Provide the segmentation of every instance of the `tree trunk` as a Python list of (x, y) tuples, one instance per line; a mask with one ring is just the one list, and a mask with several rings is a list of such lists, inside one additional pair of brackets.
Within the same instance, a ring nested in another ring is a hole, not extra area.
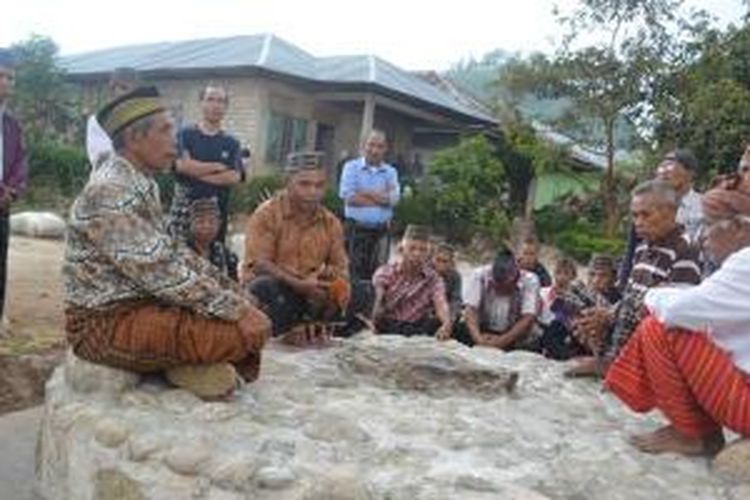
[(607, 237), (612, 238), (616, 235), (619, 219), (617, 200), (617, 194), (615, 186), (614, 156), (615, 150), (614, 138), (615, 120), (605, 121), (606, 147), (606, 172), (601, 184), (605, 218), (604, 230)]
[(536, 198), (537, 182), (537, 178), (535, 175), (531, 180), (528, 185), (528, 190), (525, 202), (524, 213), (524, 220), (528, 222), (529, 221), (533, 221), (534, 214), (534, 210)]

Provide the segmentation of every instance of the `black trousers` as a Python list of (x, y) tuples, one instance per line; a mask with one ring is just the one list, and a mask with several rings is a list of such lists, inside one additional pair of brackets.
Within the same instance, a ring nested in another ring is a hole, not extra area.
[(407, 322), (388, 319), (384, 319), (379, 321), (376, 326), (379, 333), (400, 335), (408, 337), (415, 336), (434, 336), (439, 328), (441, 324), (439, 320), (435, 318), (426, 318), (415, 322)]
[(377, 268), (388, 261), (390, 244), (387, 224), (376, 227), (368, 227), (357, 224), (354, 220), (347, 219), (345, 225), (345, 237), (350, 263), (350, 274), (353, 280), (370, 280)]
[(587, 348), (578, 342), (566, 325), (556, 319), (549, 325), (544, 327), (541, 339), (541, 351), (546, 357), (557, 360), (567, 360), (574, 357), (589, 355), (593, 354)]
[(296, 292), (291, 288), (277, 279), (266, 276), (261, 276), (252, 280), (248, 285), (249, 292), (255, 296), (259, 302), (260, 308), (269, 318), (272, 323), (272, 334), (276, 336), (285, 333), (301, 322), (313, 319), (312, 311), (306, 298)]
[[(458, 341), (470, 347), (474, 347), (475, 343), (470, 334), (468, 327), (464, 321), (461, 321), (454, 325), (453, 334), (453, 338)], [(509, 350), (522, 350), (534, 352), (540, 352), (539, 342), (535, 341), (529, 341), (524, 339), (520, 339), (510, 346)], [(498, 335), (502, 335), (502, 333), (490, 330), (483, 325), (480, 325), (480, 330), (486, 333)]]
[(10, 232), (10, 221), (9, 214), (5, 213), (0, 213), (0, 319), (3, 317), (5, 301), (7, 278), (7, 267), (8, 247)]

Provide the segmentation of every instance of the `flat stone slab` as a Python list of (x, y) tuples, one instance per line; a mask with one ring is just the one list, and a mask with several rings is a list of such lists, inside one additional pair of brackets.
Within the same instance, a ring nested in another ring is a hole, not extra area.
[(633, 415), (593, 381), (564, 379), (565, 366), (528, 353), (505, 353), (485, 348), (469, 349), (454, 342), (439, 343), (432, 339), (364, 335), (318, 350), (300, 350), (274, 345), (265, 351), (260, 380), (242, 390), (232, 402), (204, 403), (185, 391), (167, 388), (159, 379), (138, 380), (129, 374), (70, 358), (49, 381), (37, 464), (39, 492), (49, 500), (157, 499), (289, 500), (388, 499), (394, 500), (475, 499), (707, 499), (740, 499), (748, 489), (711, 470), (706, 460), (641, 454), (625, 442), (627, 433), (655, 428), (663, 421)]

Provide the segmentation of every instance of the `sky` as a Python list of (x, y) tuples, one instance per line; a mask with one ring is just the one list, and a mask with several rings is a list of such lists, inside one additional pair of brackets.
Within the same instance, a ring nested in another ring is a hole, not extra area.
[[(436, 2), (393, 0), (358, 2), (350, 0), (128, 0), (121, 1), (47, 0), (24, 0), (3, 11), (0, 17), (0, 47), (23, 40), (33, 33), (50, 36), (58, 43), (64, 55), (123, 45), (250, 34), (272, 33), (317, 56), (373, 54), (408, 70), (445, 69), (464, 58), (479, 57), (494, 49), (501, 48), (511, 52), (553, 51), (561, 32), (551, 11), (556, 3), (564, 10), (575, 4), (575, 0), (468, 0)], [(741, 0), (687, 0), (687, 5), (707, 9), (723, 24), (739, 20), (744, 11)]]

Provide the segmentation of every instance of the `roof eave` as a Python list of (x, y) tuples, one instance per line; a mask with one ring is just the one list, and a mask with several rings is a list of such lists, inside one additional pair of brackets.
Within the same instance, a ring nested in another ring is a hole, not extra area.
[[(462, 122), (469, 122), (485, 128), (497, 127), (499, 123), (491, 118), (466, 113), (409, 95), (381, 85), (375, 82), (350, 82), (317, 80), (253, 65), (240, 66), (203, 68), (162, 68), (150, 70), (139, 70), (140, 76), (146, 80), (171, 79), (187, 79), (197, 77), (205, 77), (207, 72), (216, 77), (241, 77), (258, 76), (265, 77), (291, 84), (304, 84), (313, 90), (332, 89), (339, 91), (362, 92), (374, 92), (394, 99), (412, 104), (417, 104), (432, 111), (447, 115)], [(109, 72), (83, 72), (79, 73), (67, 73), (66, 77), (69, 81), (80, 83), (101, 81), (109, 78)]]

